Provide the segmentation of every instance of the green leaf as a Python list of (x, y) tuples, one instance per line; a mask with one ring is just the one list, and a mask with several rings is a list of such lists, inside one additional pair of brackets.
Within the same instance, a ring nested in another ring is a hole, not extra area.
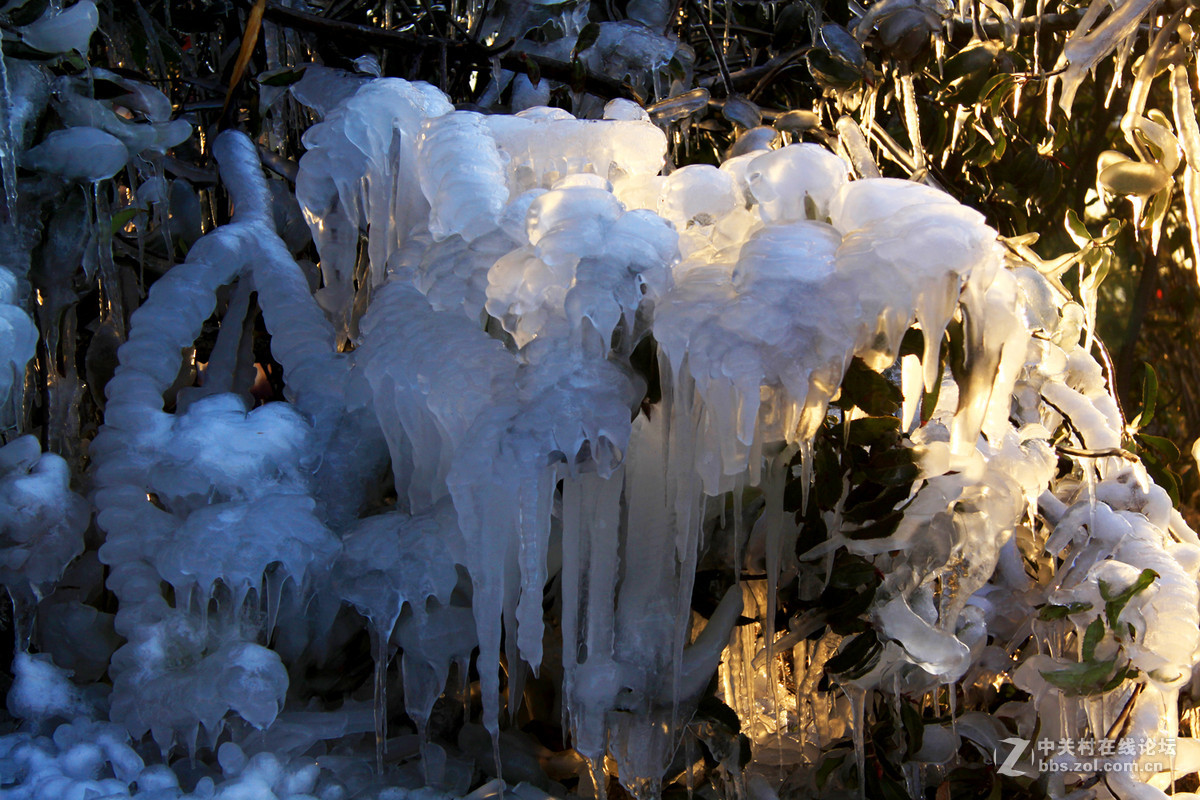
[(847, 409), (852, 406), (860, 408), (868, 414), (875, 416), (885, 416), (893, 414), (900, 406), (903, 396), (899, 388), (881, 374), (871, 369), (861, 359), (856, 357), (852, 361), (842, 381), (840, 399), (835, 403), (839, 408)]
[(914, 328), (909, 328), (905, 333), (902, 339), (898, 354), (900, 358), (907, 355), (914, 355), (919, 356), (923, 355), (924, 339), (923, 333), (920, 329)]
[(524, 64), (526, 74), (531, 84), (535, 87), (539, 85), (541, 77), (540, 66), (537, 62), (526, 55), (522, 53), (519, 58)]
[(942, 78), (943, 84), (948, 86), (970, 75), (990, 69), (1000, 48), (999, 42), (989, 41), (974, 44), (965, 48), (946, 60), (944, 64)]
[(590, 48), (597, 40), (601, 31), (600, 25), (594, 22), (590, 22), (580, 31), (576, 42), (572, 50), (572, 59), (576, 58), (579, 54)]
[(285, 67), (275, 70), (265, 71), (259, 74), (256, 79), (259, 84), (265, 86), (280, 87), (289, 86), (299, 81), (305, 73), (307, 67), (290, 68), (292, 67)]
[(1127, 664), (1117, 671), (1108, 681), (1104, 683), (1100, 690), (1102, 693), (1111, 691), (1119, 686), (1126, 678), (1136, 676), (1138, 671)]
[(815, 777), (818, 789), (823, 789), (825, 784), (832, 773), (845, 762), (847, 756), (844, 754), (836, 757), (828, 756), (823, 759), (820, 766), (817, 771)]
[(1102, 597), (1105, 601), (1105, 615), (1110, 629), (1116, 629), (1121, 612), (1131, 599), (1152, 584), (1159, 576), (1153, 569), (1144, 569), (1130, 586), (1119, 592), (1114, 593), (1106, 582), (1100, 580), (1099, 587)]
[(894, 533), (904, 516), (903, 511), (896, 510), (865, 526), (852, 530), (844, 530), (843, 532), (847, 538), (857, 541), (884, 538)]
[(1086, 226), (1074, 209), (1069, 209), (1066, 214), (1065, 219), (1065, 225), (1068, 233), (1077, 247), (1084, 248), (1092, 242), (1092, 237)]
[(998, 116), (1004, 104), (1015, 89), (1015, 79), (1009, 73), (1002, 73), (989, 79), (984, 85), (980, 92), (979, 101), (986, 104), (991, 116)]
[(732, 734), (740, 733), (740, 719), (734, 710), (718, 698), (712, 695), (707, 695), (699, 703), (697, 709), (697, 715), (724, 727)]
[(1105, 634), (1105, 629), (1104, 624), (1099, 616), (1086, 628), (1081, 647), (1081, 654), (1083, 661), (1093, 661), (1095, 657), (1095, 652), (1096, 648), (1103, 638)]
[(1065, 618), (1070, 615), (1090, 610), (1092, 607), (1092, 603), (1080, 602), (1074, 602), (1067, 605), (1059, 605), (1049, 604), (1042, 606), (1039, 612), (1039, 619), (1043, 621), (1051, 621)]
[(92, 83), (94, 90), (94, 97), (98, 100), (111, 100), (129, 95), (129, 90), (125, 87), (114, 81), (101, 78), (93, 78)]
[(828, 660), (824, 666), (827, 674), (843, 677), (852, 680), (867, 674), (875, 665), (882, 650), (881, 645), (874, 630), (870, 629), (844, 641), (838, 653)]
[(814, 450), (814, 481), (810, 494), (810, 505), (815, 504), (817, 508), (828, 511), (833, 508), (841, 498), (843, 491), (843, 470), (839, 462), (837, 453), (826, 437), (822, 437)]
[(865, 585), (878, 586), (880, 581), (878, 571), (874, 564), (861, 556), (850, 553), (843, 549), (839, 549), (835, 557), (829, 581), (829, 586), (840, 589), (857, 589)]
[(916, 465), (917, 453), (916, 449), (900, 447), (873, 454), (864, 469), (865, 476), (872, 481), (888, 486), (905, 486), (913, 483), (920, 476), (920, 468)]
[(1156, 452), (1165, 463), (1172, 463), (1176, 461), (1180, 458), (1181, 454), (1176, 444), (1168, 439), (1163, 437), (1140, 433), (1138, 433), (1135, 438), (1140, 444)]
[(893, 416), (870, 416), (858, 418), (850, 422), (847, 440), (849, 444), (870, 447), (878, 445), (886, 447), (893, 446), (899, 440), (900, 432), (900, 420)]
[(910, 485), (906, 483), (890, 486), (867, 482), (854, 487), (847, 496), (844, 506), (843, 519), (851, 523), (859, 524), (878, 519), (894, 511), (910, 498)]
[(111, 230), (114, 235), (123, 230), (132, 219), (140, 214), (145, 213), (143, 209), (136, 207), (128, 207), (113, 214), (111, 220)]
[(923, 735), (924, 723), (920, 713), (911, 703), (901, 701), (900, 706), (900, 716), (906, 734), (907, 754), (909, 758), (921, 749), (923, 742)]
[(810, 72), (818, 83), (824, 88), (839, 90), (851, 88), (861, 79), (861, 74), (845, 62), (835, 57), (823, 48), (814, 47), (809, 52), (806, 59)]
[(1071, 696), (1099, 694), (1111, 679), (1117, 663), (1116, 659), (1099, 662), (1083, 662), (1070, 665), (1061, 669), (1041, 671), (1042, 676), (1051, 684)]
[(1158, 387), (1156, 372), (1148, 362), (1144, 364), (1145, 371), (1143, 380), (1142, 407), (1138, 417), (1138, 425), (1146, 425), (1152, 420), (1155, 410)]
[(1179, 476), (1171, 470), (1151, 459), (1145, 459), (1147, 471), (1151, 478), (1166, 491), (1174, 507), (1178, 507), (1182, 501), (1179, 489)]
[(577, 93), (581, 93), (585, 91), (586, 85), (587, 71), (585, 65), (577, 58), (573, 58), (570, 63), (571, 75), (570, 85), (573, 92)]

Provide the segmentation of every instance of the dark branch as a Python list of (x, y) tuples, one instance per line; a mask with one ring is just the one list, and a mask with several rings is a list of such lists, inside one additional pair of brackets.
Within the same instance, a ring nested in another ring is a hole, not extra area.
[(535, 75), (575, 86), (578, 81), (583, 90), (603, 98), (626, 98), (642, 104), (644, 100), (630, 85), (603, 75), (598, 75), (573, 64), (536, 55), (509, 50), (499, 53), (473, 41), (465, 41), (393, 31), (324, 17), (291, 9), (270, 1), (265, 12), (266, 19), (279, 25), (320, 34), (324, 36), (349, 40), (387, 50), (409, 53), (434, 48), (442, 49), (448, 62), (472, 67), (486, 74), (491, 68), (492, 59), (498, 57), (502, 68), (514, 72)]

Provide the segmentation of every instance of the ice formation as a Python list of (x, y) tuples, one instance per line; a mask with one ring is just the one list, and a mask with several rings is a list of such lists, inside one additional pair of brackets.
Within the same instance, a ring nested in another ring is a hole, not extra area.
[[(1123, 426), (1099, 366), (1080, 342), (1082, 313), (1031, 267), (1011, 262), (981, 215), (924, 185), (853, 175), (849, 163), (815, 145), (752, 149), (717, 166), (689, 166), (662, 176), (666, 137), (636, 106), (616, 100), (597, 121), (538, 106), (509, 117), (458, 111), (430, 85), (348, 78), (314, 68), (293, 91), (323, 117), (307, 134), (295, 186), (322, 263), (316, 297), (271, 217), (272, 194), (250, 139), (228, 131), (213, 146), (235, 213), (154, 284), (121, 348), (88, 474), (119, 637), (98, 659), (113, 683), (109, 697), (91, 697), (44, 655), (20, 654), (10, 706), (27, 727), (0, 740), (0, 779), (21, 797), (387, 797), (387, 781), (467, 792), (472, 766), (545, 782), (553, 754), (521, 752), (511, 734), (530, 681), (557, 682), (569, 742), (582, 759), (554, 767), (602, 793), (611, 766), (635, 797), (653, 798), (696, 735), (688, 725), (714, 682), (756, 748), (746, 785), (756, 798), (782, 793), (773, 758), (808, 781), (825, 745), (845, 736), (855, 752), (834, 782), (864, 786), (866, 697), (879, 692), (897, 703), (951, 685), (969, 692), (1007, 674), (1031, 698), (1014, 715), (1017, 736), (1103, 734), (1125, 713), (1129, 735), (1176, 736), (1175, 695), (1190, 678), (1200, 644), (1200, 542), (1141, 466), (1120, 456)], [(65, 462), (24, 437), (0, 449), (0, 525), (0, 581), (36, 599), (81, 551), (87, 505), (70, 491)], [(900, 358), (893, 495), (868, 514), (816, 495), (817, 437), (873, 419), (846, 399), (846, 374), (883, 376), (914, 325), (923, 343)], [(72, 126), (25, 154), (26, 164), (78, 182), (102, 180), (113, 165), (58, 152), (77, 138), (123, 159), (160, 151), (179, 134), (153, 91), (124, 85), (145, 120), (130, 130), (60, 86), (58, 95)], [(871, 659), (822, 688), (826, 662), (852, 651), (855, 639), (799, 612), (777, 631), (781, 586), (819, 596), (849, 558), (865, 565), (878, 587), (857, 613), (878, 644)], [(372, 709), (305, 682), (309, 666), (328, 663), (366, 627), (374, 669)], [(997, 755), (1005, 731), (966, 713), (950, 726), (929, 722), (909, 780), (914, 790), (967, 739)], [(251, 404), (246, 316), (255, 295), (287, 386), (285, 401)], [(433, 740), (434, 710), (453, 672), (463, 684), (478, 676), (482, 727), (464, 725), (456, 748)], [(215, 309), (223, 318), (201, 386), (176, 387), (181, 359)], [(403, 703), (417, 736), (388, 742), (389, 664), (398, 650)], [(1067, 678), (1088, 658), (1128, 672), (1091, 701)], [(727, 576), (715, 608), (693, 610), (693, 586), (706, 558)], [(217, 765), (175, 773), (155, 763), (175, 747), (216, 752)], [(1119, 798), (1158, 797), (1169, 776), (1112, 781)], [(32, 345), (19, 334), (0, 364), (17, 377)], [(1069, 478), (1060, 476), (1055, 433), (1084, 458)], [(1032, 551), (1059, 569), (1034, 579), (1022, 558)], [(396, 752), (420, 753), (420, 779), (394, 765)], [(942, 344), (953, 336), (961, 349), (953, 369), (940, 370)], [(1200, 767), (1189, 740), (1180, 740), (1179, 773)], [(374, 747), (382, 774), (364, 773), (360, 755)], [(619, 57), (602, 31), (595, 57)], [(1031, 635), (1043, 650), (1012, 663)], [(21, 311), (4, 318), (17, 333), (30, 330)], [(790, 688), (779, 681), (784, 654), (794, 672)], [(1032, 543), (1035, 515), (1053, 532)], [(1032, 620), (1035, 605), (1064, 612)], [(516, 796), (547, 796), (525, 782)]]

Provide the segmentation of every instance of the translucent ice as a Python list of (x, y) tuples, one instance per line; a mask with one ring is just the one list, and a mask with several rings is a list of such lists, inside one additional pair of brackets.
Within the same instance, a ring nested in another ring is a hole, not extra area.
[(70, 490), (70, 475), (67, 463), (59, 455), (40, 452), (40, 446), (33, 436), (23, 436), (0, 448), (0, 508), (5, 509), (0, 521), (0, 583), (14, 590), (25, 587), (39, 594), (49, 589), (61, 576), (68, 563), (83, 551), (83, 534), (89, 519), (88, 503)]
[(91, 705), (63, 671), (57, 667), (48, 656), (40, 654), (18, 653), (13, 660), (13, 684), (8, 694), (7, 705), (10, 713), (21, 720), (46, 721), (54, 717), (69, 719), (79, 716), (85, 716), (92, 711)]
[(110, 177), (123, 168), (128, 158), (125, 146), (115, 137), (96, 128), (80, 126), (51, 132), (40, 144), (25, 153), (24, 162), (27, 167), (52, 173), (69, 180), (96, 182)]
[(57, 6), (47, 10), (41, 18), (21, 29), (21, 38), (24, 43), (38, 50), (48, 53), (76, 52), (86, 54), (89, 41), (99, 22), (99, 14), (94, 0), (82, 0), (62, 10)]

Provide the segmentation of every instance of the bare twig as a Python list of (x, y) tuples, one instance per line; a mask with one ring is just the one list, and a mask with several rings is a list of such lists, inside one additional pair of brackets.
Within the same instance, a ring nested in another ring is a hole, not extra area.
[(720, 72), (721, 79), (727, 95), (733, 94), (733, 82), (725, 58), (723, 50), (719, 45), (711, 28), (704, 16), (703, 10), (700, 6), (698, 0), (689, 0), (689, 7), (696, 16), (712, 50)]
[(1139, 461), (1138, 455), (1121, 448), (1109, 448), (1096, 450), (1077, 448), (1067, 445), (1057, 445), (1054, 450), (1064, 455), (1082, 458), (1095, 458), (1118, 457), (1128, 461)]
[(1124, 705), (1121, 711), (1105, 734), (1105, 739), (1114, 739), (1120, 737), (1124, 732), (1132, 712), (1134, 704), (1140, 695), (1145, 684), (1139, 683), (1134, 686), (1130, 696)]
[(758, 80), (753, 88), (747, 95), (748, 99), (753, 100), (764, 90), (779, 73), (793, 64), (797, 58), (807, 54), (811, 48), (806, 46), (792, 50), (782, 54), (771, 60), (773, 66)]

